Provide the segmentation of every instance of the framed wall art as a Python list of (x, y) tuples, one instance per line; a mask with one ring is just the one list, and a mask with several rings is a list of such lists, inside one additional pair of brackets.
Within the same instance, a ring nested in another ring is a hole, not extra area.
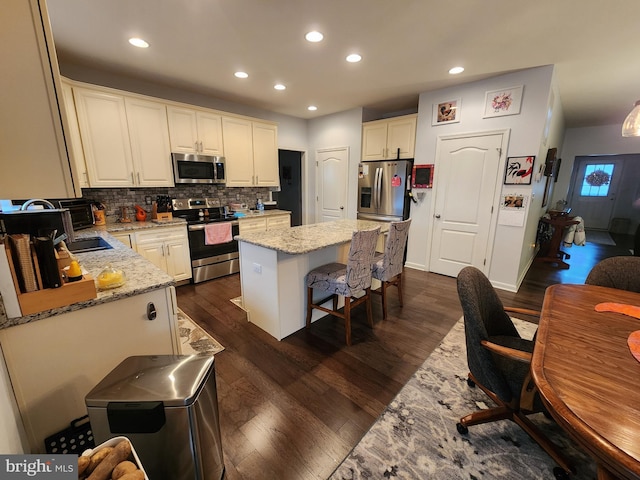
[(461, 98), (433, 104), (432, 125), (439, 125), (460, 122), (461, 106)]
[(527, 185), (531, 184), (533, 172), (533, 168), (535, 160), (535, 156), (523, 156), (521, 157), (508, 157), (506, 164), (504, 182), (505, 185), (515, 185), (513, 184)]
[(514, 115), (520, 113), (523, 92), (523, 86), (516, 86), (497, 90), (487, 91), (485, 97), (485, 101), (484, 118), (488, 118), (509, 115)]

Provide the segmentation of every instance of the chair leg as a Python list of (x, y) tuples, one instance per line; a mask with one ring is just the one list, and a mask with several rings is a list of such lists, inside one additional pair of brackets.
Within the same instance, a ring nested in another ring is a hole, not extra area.
[(387, 308), (386, 295), (386, 291), (388, 286), (388, 282), (384, 281), (381, 281), (381, 291), (383, 316), (383, 320), (386, 320), (387, 316)]
[(350, 316), (351, 312), (351, 297), (345, 297), (345, 301), (344, 312), (345, 320), (346, 342), (347, 346), (351, 346), (351, 320)]
[(307, 302), (306, 323), (306, 328), (309, 328), (311, 323), (312, 309), (312, 302), (313, 290), (311, 287), (307, 287)]
[(367, 318), (370, 327), (373, 328), (372, 304), (371, 297), (371, 288), (366, 288), (365, 291), (366, 302)]
[(403, 304), (403, 299), (402, 280), (402, 272), (398, 274), (397, 281), (397, 287), (398, 291), (399, 303), (402, 308)]
[(337, 311), (338, 309), (338, 295), (333, 294), (332, 299), (333, 311)]

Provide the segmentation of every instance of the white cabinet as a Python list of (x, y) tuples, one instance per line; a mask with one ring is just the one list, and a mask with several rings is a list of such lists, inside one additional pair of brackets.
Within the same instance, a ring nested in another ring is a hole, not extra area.
[(126, 187), (135, 186), (133, 165), (124, 96), (83, 88), (74, 88), (74, 95), (79, 125), (89, 177), (89, 182), (92, 187)]
[(164, 104), (156, 102), (129, 97), (125, 97), (126, 114), (131, 145), (131, 150), (135, 175), (135, 185), (141, 187), (174, 186), (171, 160), (166, 108)]
[(259, 232), (284, 228), (289, 228), (291, 225), (290, 213), (285, 214), (269, 215), (254, 217), (244, 217), (239, 219), (239, 235), (250, 233)]
[(266, 230), (272, 230), (284, 228), (290, 228), (291, 224), (291, 218), (290, 214), (285, 215), (267, 216), (267, 221)]
[(246, 119), (233, 117), (223, 117), (222, 121), (226, 163), (226, 187), (263, 186), (279, 186), (277, 135), (277, 125), (251, 121)]
[[(0, 330), (0, 341), (32, 453), (44, 453), (44, 438), (68, 427), (70, 421), (86, 414), (85, 395), (124, 359), (133, 355), (179, 354), (175, 296), (175, 288), (169, 287), (109, 302)], [(147, 318), (147, 306), (151, 302), (158, 313), (154, 321)]]
[(400, 159), (414, 158), (415, 148), (416, 127), (417, 115), (414, 114), (390, 119), (380, 120), (369, 122), (363, 124), (362, 139), (362, 160), (367, 161), (393, 159), (398, 159), (398, 150)]
[(72, 88), (69, 83), (62, 81), (62, 97), (64, 102), (64, 106), (68, 129), (67, 141), (68, 151), (71, 161), (75, 163), (78, 184), (81, 188), (85, 188), (89, 187), (89, 179), (85, 161), (81, 138), (79, 129)]
[(215, 113), (172, 106), (167, 106), (171, 151), (177, 153), (191, 153), (218, 156), (222, 156), (224, 152), (223, 145), (221, 115)]
[(58, 98), (56, 93), (61, 89), (59, 70), (45, 2), (36, 0), (3, 0), (0, 17), (2, 73), (0, 77), (0, 89), (2, 96), (0, 116), (0, 191), (3, 198), (61, 198), (81, 196), (80, 187), (74, 188), (65, 139), (64, 123), (61, 114), (62, 97)]
[(110, 232), (111, 237), (112, 236), (121, 242), (128, 247), (136, 251), (135, 237), (133, 234), (116, 232)]
[(190, 254), (186, 226), (180, 227), (166, 227), (144, 231), (139, 231), (135, 233), (135, 248), (138, 253), (173, 277), (177, 281), (187, 280), (192, 277)]

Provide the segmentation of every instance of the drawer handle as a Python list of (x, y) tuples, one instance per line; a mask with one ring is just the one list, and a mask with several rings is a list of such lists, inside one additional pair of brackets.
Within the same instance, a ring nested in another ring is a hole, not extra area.
[(155, 306), (152, 301), (147, 304), (147, 316), (148, 320), (155, 320), (157, 316), (157, 312)]

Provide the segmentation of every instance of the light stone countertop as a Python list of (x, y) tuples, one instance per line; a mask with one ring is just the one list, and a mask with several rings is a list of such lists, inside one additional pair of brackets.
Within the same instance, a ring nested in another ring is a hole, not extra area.
[[(95, 279), (105, 266), (109, 265), (124, 272), (128, 281), (122, 286), (114, 289), (102, 291), (98, 290), (96, 298), (86, 301), (25, 316), (8, 319), (4, 317), (0, 318), (0, 329), (31, 322), (68, 312), (85, 308), (95, 305), (133, 296), (174, 285), (174, 279), (133, 250), (109, 234), (106, 230), (108, 227), (96, 227), (76, 232), (76, 239), (97, 236), (102, 236), (113, 248), (111, 249), (75, 254), (81, 266)], [(151, 222), (131, 222), (139, 224)], [(145, 228), (141, 224), (136, 227)]]
[(238, 235), (233, 237), (240, 242), (245, 242), (292, 255), (304, 254), (330, 246), (350, 242), (354, 231), (373, 229), (380, 225), (382, 234), (388, 232), (389, 224), (375, 221), (342, 219), (336, 221), (265, 231)]

